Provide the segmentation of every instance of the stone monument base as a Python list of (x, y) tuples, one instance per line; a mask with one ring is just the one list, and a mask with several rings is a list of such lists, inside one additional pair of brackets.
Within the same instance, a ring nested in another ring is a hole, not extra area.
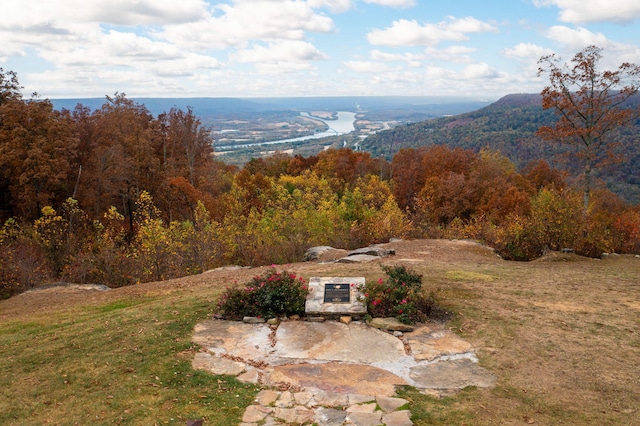
[(319, 316), (332, 319), (338, 319), (342, 316), (350, 316), (355, 319), (362, 319), (367, 313), (366, 306), (363, 302), (363, 296), (358, 289), (363, 287), (365, 283), (364, 277), (311, 277), (309, 281), (309, 293), (306, 300), (305, 307), (305, 313), (309, 316)]

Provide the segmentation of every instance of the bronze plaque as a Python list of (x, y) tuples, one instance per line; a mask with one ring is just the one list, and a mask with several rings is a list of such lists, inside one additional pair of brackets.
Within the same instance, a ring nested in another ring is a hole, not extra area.
[(344, 284), (326, 283), (325, 286), (324, 299), (324, 303), (344, 303), (348, 304), (351, 303), (350, 298), (350, 284)]

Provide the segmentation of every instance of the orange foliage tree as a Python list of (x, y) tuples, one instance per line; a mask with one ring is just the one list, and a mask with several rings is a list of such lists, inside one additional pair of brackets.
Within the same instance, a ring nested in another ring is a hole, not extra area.
[(73, 127), (69, 113), (54, 111), (51, 101), (34, 99), (24, 101), (17, 99), (10, 99), (0, 104), (0, 178), (3, 188), (10, 195), (9, 206), (4, 206), (3, 210), (7, 210), (27, 220), (33, 220), (39, 216), (41, 208), (47, 205), (59, 204), (72, 195), (74, 178), (75, 174), (73, 168), (77, 142), (73, 132)]
[(561, 64), (560, 59), (553, 54), (542, 57), (539, 61), (539, 74), (549, 73), (550, 85), (542, 90), (542, 105), (544, 109), (554, 108), (559, 118), (554, 126), (543, 126), (537, 132), (543, 139), (558, 141), (577, 148), (576, 155), (583, 161), (584, 187), (584, 212), (588, 210), (592, 185), (592, 172), (605, 157), (614, 158), (615, 138), (611, 137), (612, 131), (640, 116), (640, 109), (630, 107), (624, 103), (637, 93), (640, 86), (640, 66), (629, 63), (623, 63), (614, 71), (602, 71), (598, 68), (602, 55), (602, 49), (595, 46), (589, 46), (574, 56), (568, 64)]

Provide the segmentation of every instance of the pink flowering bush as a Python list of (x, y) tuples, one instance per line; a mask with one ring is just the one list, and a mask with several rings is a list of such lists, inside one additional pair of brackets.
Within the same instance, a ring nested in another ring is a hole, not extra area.
[(369, 283), (360, 289), (364, 297), (364, 301), (367, 306), (368, 313), (373, 317), (395, 317), (400, 321), (407, 324), (432, 320), (444, 321), (449, 317), (449, 313), (442, 309), (437, 303), (435, 291), (426, 292), (422, 287), (422, 276), (403, 266), (386, 266), (381, 267), (387, 275), (387, 279), (380, 278), (377, 282)]
[(308, 287), (303, 278), (286, 271), (278, 272), (274, 266), (263, 275), (254, 277), (244, 288), (227, 288), (217, 305), (216, 312), (225, 319), (234, 320), (240, 320), (246, 316), (270, 318), (296, 314), (301, 316), (304, 312)]

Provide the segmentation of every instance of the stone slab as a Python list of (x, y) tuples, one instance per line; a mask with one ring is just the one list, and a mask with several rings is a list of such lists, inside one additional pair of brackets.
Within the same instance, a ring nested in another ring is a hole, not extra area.
[(279, 398), (281, 393), (273, 390), (266, 389), (261, 391), (257, 394), (255, 398), (255, 402), (260, 405), (267, 406), (272, 404)]
[(402, 398), (390, 397), (378, 397), (376, 400), (377, 403), (383, 411), (383, 412), (388, 413), (396, 411), (400, 407), (410, 402)]
[[(360, 299), (362, 295), (357, 289), (358, 286), (364, 286), (365, 282), (364, 277), (311, 277), (308, 284), (309, 292), (306, 299), (305, 308), (306, 315), (340, 315), (361, 316), (365, 315), (367, 311), (364, 303)], [(339, 303), (325, 302), (325, 288), (327, 284), (342, 285), (349, 285), (350, 303)]]
[(355, 426), (377, 426), (382, 425), (382, 413), (380, 411), (372, 413), (349, 413), (346, 418)]
[(398, 376), (382, 369), (365, 365), (333, 363), (323, 364), (289, 364), (274, 367), (267, 384), (287, 383), (304, 388), (316, 388), (330, 392), (346, 394), (362, 394), (378, 396), (393, 396), (397, 385), (407, 385), (406, 381)]
[(305, 391), (296, 392), (294, 395), (294, 399), (296, 404), (299, 405), (309, 406), (313, 396), (313, 393), (305, 390)]
[(281, 408), (292, 408), (295, 404), (294, 397), (292, 393), (288, 391), (284, 392), (283, 392), (275, 403), (275, 406)]
[(410, 325), (402, 323), (397, 319), (392, 317), (382, 318), (379, 317), (371, 319), (368, 323), (371, 327), (377, 328), (382, 330), (395, 331), (406, 332), (410, 332), (414, 330), (414, 327)]
[(406, 356), (403, 343), (398, 339), (385, 332), (369, 327), (362, 323), (352, 323), (348, 325), (330, 321), (323, 323), (286, 322), (280, 325), (276, 333), (277, 342), (274, 348), (279, 357), (295, 359), (309, 359), (329, 361), (341, 361), (353, 363), (390, 363)]
[(271, 349), (271, 345), (269, 337), (271, 330), (269, 326), (265, 324), (249, 324), (233, 321), (211, 320), (206, 320), (195, 325), (192, 341), (202, 346), (217, 354), (230, 354), (244, 359), (263, 360)]
[(211, 354), (199, 352), (195, 356), (192, 362), (192, 367), (197, 370), (204, 370), (216, 375), (237, 375), (245, 371), (246, 365), (243, 363), (223, 358), (212, 356)]
[(382, 259), (378, 256), (375, 256), (363, 254), (357, 254), (351, 255), (336, 260), (336, 263), (364, 263), (378, 260)]
[(350, 413), (358, 412), (365, 413), (373, 413), (375, 410), (376, 412), (377, 404), (375, 402), (369, 403), (352, 405), (345, 410)]
[(385, 249), (381, 247), (375, 246), (369, 246), (371, 247), (360, 248), (349, 252), (347, 256), (361, 255), (365, 255), (374, 256), (382, 258), (395, 255), (395, 249)]
[(342, 407), (348, 405), (348, 396), (344, 394), (330, 391), (326, 391), (319, 389), (314, 389), (313, 402), (315, 406), (338, 407)]
[(414, 424), (411, 420), (411, 413), (407, 410), (401, 410), (403, 411), (398, 411), (391, 413), (383, 414), (382, 421), (385, 426), (411, 426)]
[(243, 416), (242, 421), (248, 423), (259, 422), (265, 419), (267, 415), (271, 413), (274, 410), (271, 408), (258, 405), (252, 405), (247, 408)]
[(416, 366), (410, 369), (410, 376), (416, 383), (418, 387), (429, 389), (437, 389), (458, 390), (470, 386), (483, 387), (481, 388), (491, 387), (496, 383), (496, 377), (492, 373), (472, 361), (468, 359), (457, 359), (459, 360), (441, 361), (429, 364)]
[(273, 417), (284, 421), (288, 424), (305, 424), (312, 421), (314, 416), (314, 411), (302, 406), (297, 406), (292, 408), (276, 408), (273, 414)]
[(237, 378), (240, 382), (245, 383), (257, 384), (259, 381), (259, 373), (256, 369), (251, 369), (237, 376)]
[(315, 412), (314, 421), (319, 426), (331, 426), (342, 425), (346, 419), (347, 413), (344, 411), (331, 408), (319, 407)]
[(348, 395), (349, 400), (349, 404), (353, 405), (354, 404), (360, 404), (375, 401), (375, 397), (369, 395), (351, 394)]
[(472, 352), (474, 349), (472, 345), (466, 341), (460, 338), (450, 331), (440, 327), (432, 327), (427, 326), (417, 328), (411, 333), (405, 334), (405, 339), (410, 346), (414, 357), (418, 361), (431, 361), (439, 357), (462, 354)]

